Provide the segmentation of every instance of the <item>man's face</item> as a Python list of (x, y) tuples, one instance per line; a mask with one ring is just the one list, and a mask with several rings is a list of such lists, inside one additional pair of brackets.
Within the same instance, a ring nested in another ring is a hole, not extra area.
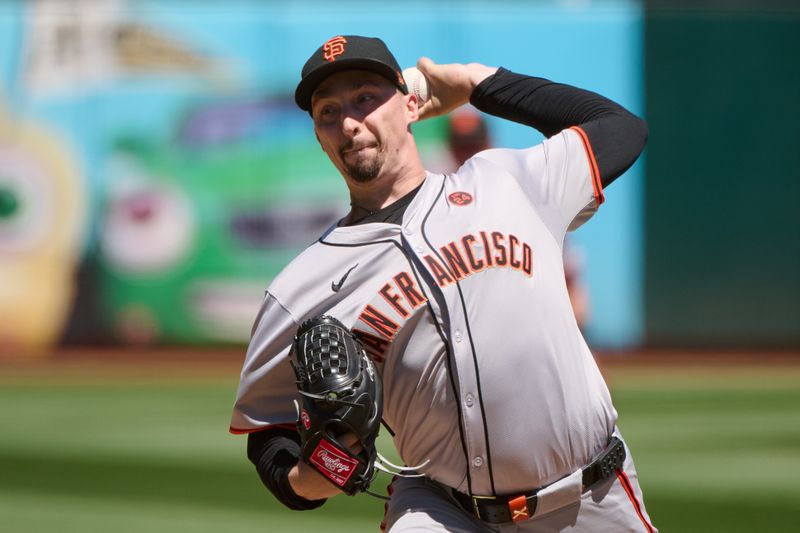
[(383, 173), (391, 173), (398, 163), (399, 148), (408, 132), (409, 117), (406, 99), (394, 85), (383, 77), (369, 71), (347, 70), (331, 75), (317, 88), (312, 97), (312, 114), (316, 135), (323, 149), (334, 164), (344, 176), (358, 183), (369, 183)]

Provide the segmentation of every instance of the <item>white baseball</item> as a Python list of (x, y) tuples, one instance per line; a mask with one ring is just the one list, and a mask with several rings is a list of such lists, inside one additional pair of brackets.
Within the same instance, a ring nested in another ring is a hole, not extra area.
[(417, 102), (418, 106), (422, 106), (430, 97), (430, 90), (428, 82), (422, 72), (415, 67), (408, 67), (403, 70), (402, 74), (410, 93), (414, 94), (417, 98)]

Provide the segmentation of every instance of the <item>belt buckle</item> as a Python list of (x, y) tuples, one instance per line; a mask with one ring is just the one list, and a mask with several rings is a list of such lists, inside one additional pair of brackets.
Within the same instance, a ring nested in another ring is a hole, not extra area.
[(600, 459), (599, 464), (600, 472), (603, 479), (608, 478), (615, 470), (623, 465), (625, 457), (625, 450), (621, 440), (613, 436), (611, 442), (607, 448), (603, 457)]
[(472, 503), (473, 509), (475, 516), (480, 520), (484, 520), (481, 516), (479, 507), (478, 500), (495, 500), (496, 498), (492, 496), (478, 496), (472, 495), (470, 496)]

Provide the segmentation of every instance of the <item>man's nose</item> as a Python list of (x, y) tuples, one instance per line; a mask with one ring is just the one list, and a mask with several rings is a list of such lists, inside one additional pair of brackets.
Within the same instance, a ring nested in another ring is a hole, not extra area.
[(359, 132), (361, 125), (361, 121), (350, 113), (345, 113), (342, 122), (342, 129), (345, 134), (349, 136), (353, 136)]

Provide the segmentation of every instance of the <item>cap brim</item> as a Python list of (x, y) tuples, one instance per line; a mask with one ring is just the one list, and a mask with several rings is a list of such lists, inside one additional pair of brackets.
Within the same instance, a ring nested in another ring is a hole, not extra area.
[(404, 93), (408, 94), (408, 89), (401, 81), (401, 74), (389, 66), (379, 61), (365, 58), (354, 58), (350, 59), (342, 59), (322, 65), (304, 77), (298, 85), (295, 94), (295, 100), (298, 106), (305, 111), (311, 111), (311, 98), (317, 87), (328, 77), (336, 72), (344, 70), (365, 70), (374, 72), (389, 80)]

